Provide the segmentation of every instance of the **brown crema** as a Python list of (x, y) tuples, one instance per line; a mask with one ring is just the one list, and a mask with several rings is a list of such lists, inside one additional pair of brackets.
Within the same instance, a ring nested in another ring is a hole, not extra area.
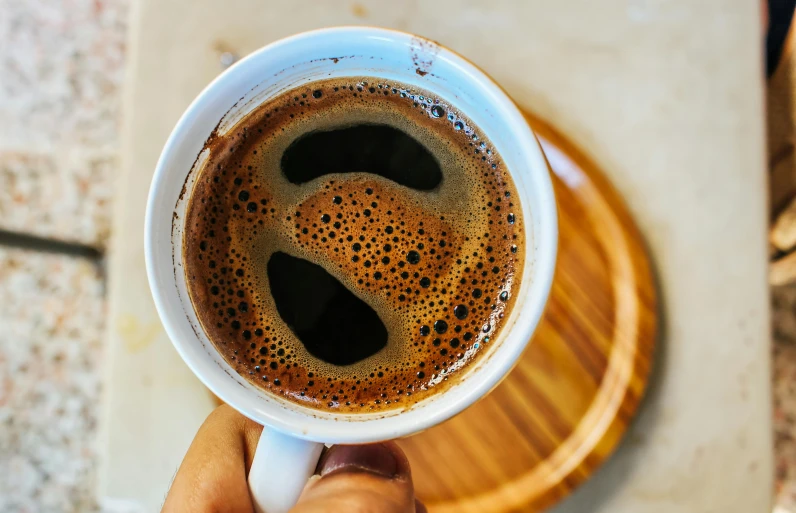
[[(490, 349), (515, 301), (524, 262), (523, 222), (514, 184), (497, 151), (465, 114), (445, 100), (417, 88), (366, 76), (316, 81), (282, 93), (260, 105), (224, 133), (211, 136), (197, 162), (198, 174), (188, 205), (183, 244), (183, 257), (189, 294), (205, 333), (228, 363), (252, 383), (270, 393), (311, 408), (342, 413), (375, 412), (404, 407), (444, 390)], [(360, 360), (340, 366), (320, 358), (298, 337), (299, 329), (285, 321), (272, 294), (269, 263), (275, 255), (295, 257), (317, 265), (377, 313), (387, 332), (386, 345)], [(368, 139), (395, 132), (407, 140), (390, 146), (394, 156), (378, 145), (371, 156), (376, 169), (366, 169), (354, 158), (349, 170), (332, 147), (326, 168), (311, 167), (320, 158), (308, 137), (347, 133), (368, 148)], [(431, 171), (415, 176), (400, 169), (406, 155), (423, 151), (434, 157), (430, 162), (442, 173), (437, 181), (428, 182)], [(304, 176), (292, 175), (285, 169), (292, 162), (303, 162)]]

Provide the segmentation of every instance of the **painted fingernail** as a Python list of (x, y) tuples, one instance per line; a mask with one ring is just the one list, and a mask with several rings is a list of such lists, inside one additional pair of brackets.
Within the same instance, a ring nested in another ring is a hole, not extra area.
[(370, 445), (348, 446), (343, 445), (333, 446), (326, 454), (321, 464), (319, 472), (321, 476), (342, 472), (366, 472), (389, 478), (395, 477), (399, 470), (398, 463), (392, 450), (383, 444), (374, 444)]

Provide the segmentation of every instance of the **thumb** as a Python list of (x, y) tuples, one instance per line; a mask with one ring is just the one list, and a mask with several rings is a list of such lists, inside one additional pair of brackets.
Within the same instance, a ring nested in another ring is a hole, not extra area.
[(378, 444), (355, 446), (334, 445), (323, 457), (319, 463), (318, 474), (311, 478), (291, 513), (322, 513), (342, 511), (353, 513), (379, 512), (384, 513), (425, 513), (425, 509), (419, 501), (416, 506), (409, 464), (405, 455), (394, 442)]

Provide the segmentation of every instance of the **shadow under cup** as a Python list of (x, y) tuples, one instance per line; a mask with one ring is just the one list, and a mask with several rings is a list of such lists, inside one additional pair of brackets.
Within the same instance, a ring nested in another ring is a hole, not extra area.
[[(214, 394), (253, 420), (299, 438), (326, 443), (366, 443), (405, 436), (427, 428), (458, 413), (493, 388), (512, 367), (532, 336), (543, 311), (552, 281), (557, 241), (556, 209), (548, 169), (542, 153), (522, 114), (504, 92), (486, 75), (464, 59), (433, 42), (399, 32), (367, 28), (339, 28), (306, 33), (271, 44), (238, 63), (209, 85), (186, 111), (169, 138), (157, 166), (147, 206), (145, 244), (148, 275), (155, 302), (166, 331), (185, 362)], [(417, 86), (446, 99), (469, 116), (494, 144), (511, 175), (518, 192), (525, 229), (526, 252), (522, 278), (514, 307), (510, 312), (496, 343), (443, 393), (433, 395), (407, 408), (375, 413), (338, 414), (303, 407), (263, 391), (247, 381), (226, 363), (202, 330), (187, 291), (182, 259), (183, 222), (192, 187), (203, 162), (200, 152), (213, 130), (224, 133), (265, 100), (286, 90), (318, 79), (367, 76)]]

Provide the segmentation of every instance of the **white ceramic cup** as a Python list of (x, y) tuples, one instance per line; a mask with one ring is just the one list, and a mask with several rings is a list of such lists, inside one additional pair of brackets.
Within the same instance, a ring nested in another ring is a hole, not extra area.
[[(268, 513), (283, 513), (293, 506), (309, 476), (314, 472), (323, 444), (358, 444), (399, 438), (424, 430), (452, 417), (488, 393), (508, 373), (529, 342), (543, 312), (553, 277), (557, 243), (556, 207), (548, 167), (538, 144), (519, 109), (493, 80), (468, 61), (436, 43), (410, 34), (378, 28), (343, 27), (306, 32), (271, 44), (251, 54), (221, 74), (192, 103), (174, 128), (161, 154), (150, 189), (145, 222), (145, 250), (149, 282), (162, 323), (179, 354), (196, 375), (214, 394), (249, 418), (265, 426), (249, 474), (250, 491), (257, 508)], [(309, 409), (262, 391), (235, 372), (218, 353), (201, 328), (187, 292), (182, 261), (183, 214), (202, 159), (196, 160), (207, 138), (217, 126), (222, 132), (268, 97), (313, 80), (348, 76), (370, 76), (417, 86), (442, 97), (467, 114), (496, 147), (517, 188), (526, 234), (524, 270), (516, 302), (489, 353), (454, 378), (456, 384), (409, 407), (376, 414), (339, 414)]]

